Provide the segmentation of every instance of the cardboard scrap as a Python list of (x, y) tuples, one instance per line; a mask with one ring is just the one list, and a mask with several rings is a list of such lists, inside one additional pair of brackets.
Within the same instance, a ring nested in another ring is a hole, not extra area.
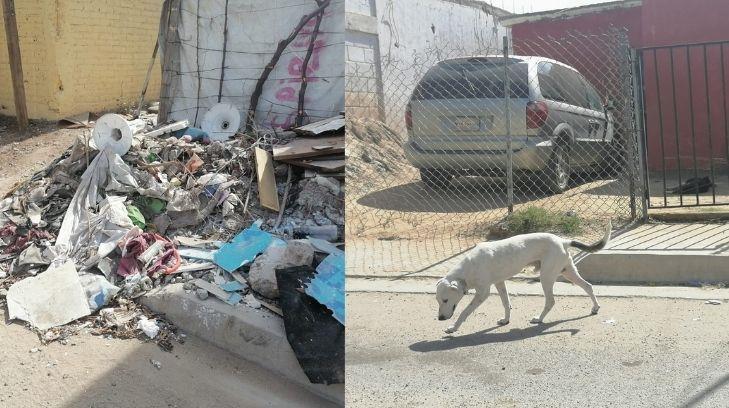
[(259, 199), (261, 206), (274, 211), (279, 211), (279, 204), (275, 177), (272, 158), (270, 153), (260, 148), (256, 147), (255, 152), (259, 195)]
[(73, 261), (68, 261), (60, 266), (51, 266), (44, 272), (34, 277), (29, 277), (13, 284), (8, 291), (6, 300), (8, 309), (9, 319), (20, 319), (28, 322), (33, 326), (41, 330), (45, 330), (68, 323), (91, 313), (85, 292)]

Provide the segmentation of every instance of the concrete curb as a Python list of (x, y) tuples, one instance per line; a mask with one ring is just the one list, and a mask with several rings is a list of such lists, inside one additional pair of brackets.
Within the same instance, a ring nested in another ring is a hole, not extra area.
[(586, 257), (576, 265), (580, 273), (588, 282), (594, 283), (617, 284), (681, 284), (716, 283), (729, 281), (729, 257), (725, 254), (716, 254), (700, 253), (689, 251), (669, 251), (665, 250), (649, 251), (633, 251), (605, 250)]
[(326, 385), (310, 383), (298, 362), (287, 340), (282, 318), (265, 309), (254, 309), (244, 305), (233, 307), (212, 297), (202, 301), (193, 293), (187, 294), (181, 284), (172, 284), (151, 291), (142, 298), (142, 303), (157, 313), (162, 313), (180, 328), (244, 359), (255, 363), (268, 370), (276, 373), (320, 396), (340, 405), (344, 406), (344, 384)]

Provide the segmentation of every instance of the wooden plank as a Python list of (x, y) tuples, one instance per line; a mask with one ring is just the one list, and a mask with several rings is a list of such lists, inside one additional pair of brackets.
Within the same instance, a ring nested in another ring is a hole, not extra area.
[(305, 159), (289, 160), (283, 161), (295, 166), (310, 169), (316, 170), (321, 172), (326, 173), (340, 172), (344, 170), (345, 164), (345, 158), (338, 159), (318, 160), (318, 157), (317, 160), (313, 159)]
[(272, 304), (267, 302), (260, 299), (256, 299), (262, 306), (282, 317), (283, 317), (283, 314), (282, 309)]
[(146, 94), (150, 79), (152, 70), (155, 62), (159, 46), (159, 38), (155, 43), (152, 56), (149, 64), (145, 79), (141, 93), (137, 109), (134, 116), (134, 119), (139, 118), (143, 102), (144, 102), (144, 98)]
[(158, 116), (158, 123), (165, 123), (168, 119), (172, 104), (172, 95), (173, 77), (174, 73), (179, 71), (179, 46), (180, 42), (178, 30), (178, 24), (180, 20), (180, 16), (181, 0), (166, 0), (165, 5), (167, 8), (163, 20), (165, 30), (164, 45), (159, 44), (162, 48), (162, 81), (160, 93), (160, 106)]
[(273, 155), (275, 160), (289, 160), (310, 157), (322, 156), (343, 153), (345, 146), (344, 136), (338, 136), (319, 138), (297, 138), (285, 145), (277, 146), (273, 146)]
[(20, 130), (25, 131), (28, 126), (28, 117), (25, 92), (20, 48), (15, 11), (14, 0), (3, 0), (4, 22), (10, 67), (17, 121)]
[(260, 205), (274, 211), (279, 211), (279, 205), (275, 178), (273, 165), (273, 161), (269, 152), (260, 148), (256, 147), (255, 151), (257, 175)]

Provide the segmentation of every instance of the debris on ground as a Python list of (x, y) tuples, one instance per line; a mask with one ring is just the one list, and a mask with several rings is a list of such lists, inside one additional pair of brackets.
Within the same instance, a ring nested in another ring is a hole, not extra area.
[[(87, 114), (63, 120), (64, 126), (89, 127), (61, 157), (14, 188), (0, 201), (0, 306), (7, 306), (10, 319), (24, 320), (45, 344), (56, 341), (66, 344), (69, 337), (82, 330), (96, 335), (154, 341), (164, 350), (171, 350), (174, 342), (184, 343), (184, 335), (172, 323), (142, 306), (137, 300), (153, 288), (176, 283), (206, 302), (222, 301), (234, 307), (265, 308), (285, 317), (287, 312), (280, 307), (277, 268), (306, 267), (320, 274), (303, 295), (343, 322), (343, 287), (333, 275), (343, 272), (344, 207), (343, 202), (344, 124), (343, 115), (289, 131), (278, 129), (238, 133), (230, 105), (212, 109), (200, 129), (190, 127), (187, 121), (157, 124), (157, 114), (145, 112), (137, 119), (109, 113), (92, 122)], [(233, 130), (215, 123), (224, 120)]]
[(722, 301), (714, 299), (710, 299), (705, 301), (705, 304), (716, 305), (721, 305), (722, 303)]

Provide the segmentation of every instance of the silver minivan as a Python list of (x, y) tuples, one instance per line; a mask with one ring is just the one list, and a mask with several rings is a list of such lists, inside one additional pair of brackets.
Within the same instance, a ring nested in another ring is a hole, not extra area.
[(422, 181), (429, 187), (446, 186), (455, 175), (476, 175), (504, 177), (507, 166), (507, 114), (504, 81), (507, 71), (509, 82), (509, 114), (515, 175), (541, 181), (551, 192), (558, 193), (568, 189), (571, 172), (598, 169), (606, 159), (607, 146), (612, 144), (614, 124), (612, 114), (592, 85), (574, 68), (551, 59), (532, 56), (479, 56), (444, 60), (432, 67), (417, 84), (409, 101), (405, 116), (408, 138), (405, 148), (406, 157), (420, 172)]

